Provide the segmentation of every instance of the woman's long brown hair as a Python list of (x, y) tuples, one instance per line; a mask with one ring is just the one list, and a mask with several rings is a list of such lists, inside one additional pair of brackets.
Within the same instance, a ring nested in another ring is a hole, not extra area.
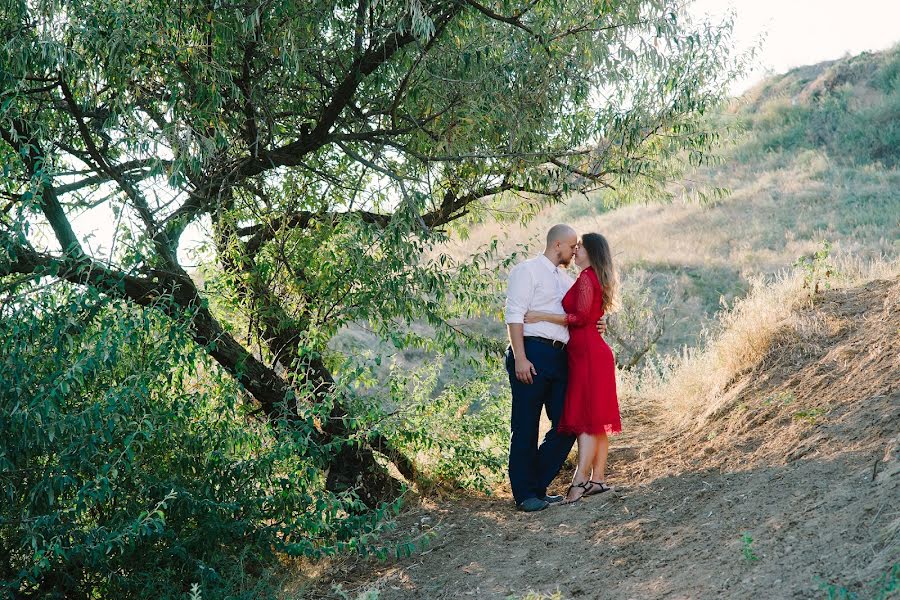
[(619, 307), (619, 282), (617, 273), (614, 266), (610, 247), (605, 237), (598, 233), (588, 233), (583, 236), (581, 242), (588, 256), (590, 263), (596, 273), (602, 287), (603, 295), (602, 302), (604, 313), (610, 313), (616, 311)]

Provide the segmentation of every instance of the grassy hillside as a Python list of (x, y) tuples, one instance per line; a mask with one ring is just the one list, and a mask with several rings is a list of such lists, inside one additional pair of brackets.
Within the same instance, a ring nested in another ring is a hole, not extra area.
[[(698, 342), (698, 337), (720, 306), (746, 294), (751, 277), (774, 273), (823, 248), (823, 242), (831, 243), (832, 262), (898, 256), (900, 248), (900, 46), (892, 50), (799, 68), (763, 82), (713, 117), (714, 121), (734, 133), (733, 142), (723, 151), (723, 164), (694, 170), (673, 188), (674, 201), (608, 209), (611, 199), (600, 196), (571, 198), (566, 204), (546, 209), (526, 227), (485, 225), (474, 228), (468, 239), (451, 247), (451, 252), (461, 257), (497, 235), (504, 253), (526, 245), (531, 253), (538, 253), (545, 228), (556, 221), (571, 222), (580, 232), (599, 231), (608, 236), (625, 274), (654, 289), (657, 297), (669, 295), (668, 327), (657, 348), (664, 353)], [(705, 200), (700, 190), (726, 187), (731, 192), (722, 199)]]

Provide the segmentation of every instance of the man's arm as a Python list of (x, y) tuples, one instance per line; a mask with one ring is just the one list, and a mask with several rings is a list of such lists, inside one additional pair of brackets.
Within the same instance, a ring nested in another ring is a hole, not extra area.
[(521, 263), (510, 271), (508, 282), (507, 299), (505, 311), (505, 321), (507, 325), (509, 338), (515, 361), (516, 378), (523, 383), (531, 384), (536, 371), (533, 365), (526, 357), (524, 346), (524, 316), (531, 303), (534, 292), (534, 285), (531, 275)]
[(533, 383), (533, 376), (537, 374), (533, 364), (527, 358), (525, 354), (524, 343), (524, 325), (520, 323), (507, 323), (508, 333), (513, 354), (515, 361), (515, 367), (516, 377), (520, 382), (529, 384)]

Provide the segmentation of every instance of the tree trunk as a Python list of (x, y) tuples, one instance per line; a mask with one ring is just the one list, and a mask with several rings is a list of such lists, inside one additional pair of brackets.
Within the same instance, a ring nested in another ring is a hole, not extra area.
[[(258, 315), (265, 343), (275, 360), (287, 370), (289, 383), (312, 391), (309, 401), (319, 403), (328, 401), (333, 395), (335, 380), (320, 354), (302, 347), (303, 334), (309, 327), (309, 323), (294, 317), (288, 313), (268, 283), (261, 278), (254, 256), (241, 241), (232, 223), (214, 217), (214, 224), (217, 246), (223, 267), (237, 276), (244, 293), (252, 301), (251, 310)], [(360, 440), (347, 426), (346, 411), (338, 398), (323, 429), (324, 435), (320, 442), (326, 444), (338, 440), (355, 438), (359, 441), (343, 443), (331, 461), (328, 469), (327, 488), (333, 491), (355, 490), (367, 506), (374, 507), (381, 501), (396, 499), (403, 487), (376, 458), (375, 449), (396, 465), (399, 472), (411, 482), (415, 477), (415, 468), (408, 458), (396, 450), (379, 434), (368, 440)], [(294, 396), (287, 407), (289, 416), (297, 414), (298, 404), (304, 399)], [(262, 407), (271, 418), (279, 416), (269, 412), (266, 404)]]

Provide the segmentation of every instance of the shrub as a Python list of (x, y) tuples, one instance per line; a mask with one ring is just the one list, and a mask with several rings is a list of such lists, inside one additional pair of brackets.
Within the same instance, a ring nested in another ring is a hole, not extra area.
[(0, 588), (7, 596), (84, 598), (93, 597), (183, 598), (195, 582), (204, 599), (272, 596), (273, 588), (264, 576), (276, 552), (313, 556), (366, 546), (377, 527), (377, 516), (351, 516), (355, 507), (352, 495), (337, 497), (323, 490), (323, 472), (307, 445), (314, 432), (311, 417), (274, 434), (270, 426), (255, 419), (238, 399), (242, 393), (179, 328), (155, 310), (130, 307), (106, 299), (89, 289), (79, 294), (57, 283), (57, 287), (21, 290), (0, 307), (0, 479)]
[(621, 309), (610, 316), (607, 338), (613, 348), (617, 366), (622, 369), (632, 369), (639, 365), (645, 357), (653, 357), (656, 353), (656, 344), (665, 331), (671, 320), (672, 304), (671, 289), (667, 287), (660, 291), (656, 291), (653, 286), (653, 275), (642, 269), (634, 269), (623, 274), (620, 292), (621, 296)]
[(374, 427), (383, 433), (395, 446), (414, 459), (418, 472), (418, 483), (426, 485), (447, 485), (452, 487), (467, 488), (490, 494), (505, 476), (509, 442), (510, 400), (505, 368), (494, 354), (492, 358), (467, 369), (465, 378), (453, 377), (454, 384), (441, 385), (439, 376), (444, 366), (444, 358), (440, 356), (418, 369), (408, 371), (395, 367), (390, 375), (389, 397), (384, 399), (372, 417)]
[[(808, 90), (789, 99), (779, 98), (770, 100), (757, 112), (746, 115), (748, 128), (755, 133), (756, 141), (743, 150), (744, 154), (751, 155), (761, 150), (766, 151), (811, 149), (824, 150), (835, 161), (845, 164), (862, 164), (879, 163), (891, 169), (900, 163), (900, 51), (894, 51), (879, 58), (856, 56), (854, 64), (837, 63), (818, 79), (829, 83), (807, 95)], [(859, 103), (859, 97), (868, 97), (865, 102)]]

